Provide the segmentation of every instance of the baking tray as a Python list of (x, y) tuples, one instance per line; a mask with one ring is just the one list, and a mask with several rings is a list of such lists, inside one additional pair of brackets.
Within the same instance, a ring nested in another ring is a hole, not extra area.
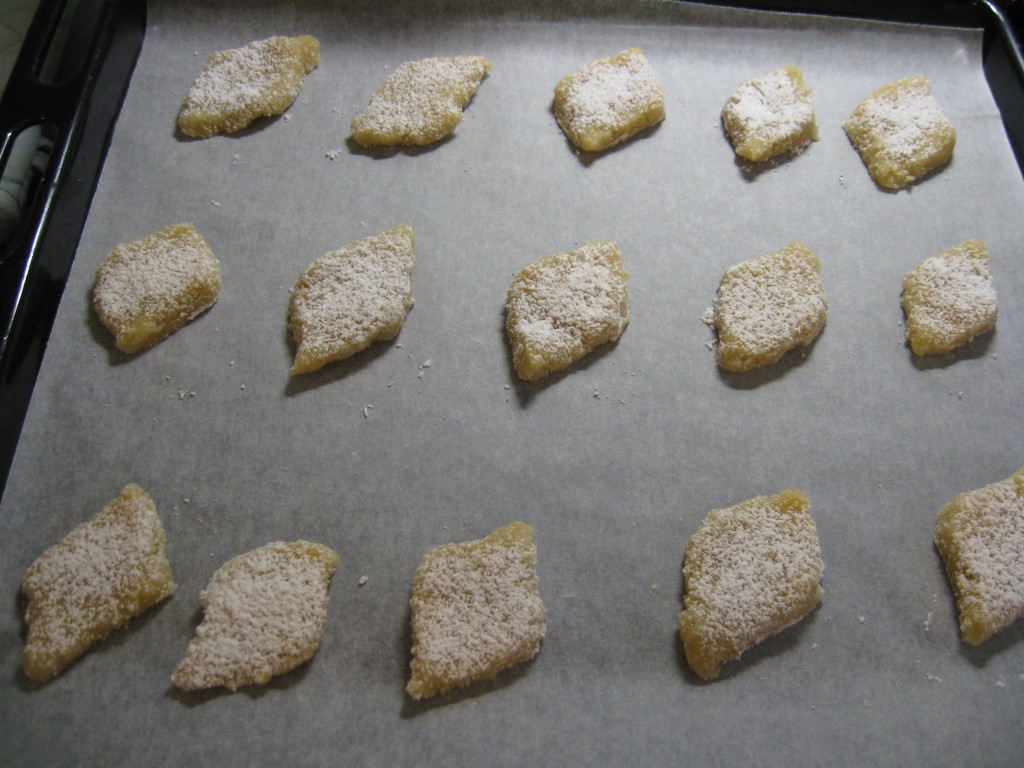
[[(959, 642), (954, 606), (931, 540), (936, 513), (955, 494), (1006, 477), (1022, 464), (1020, 388), (1024, 334), (1019, 247), (1024, 185), (1014, 159), (1013, 114), (995, 95), (1015, 82), (991, 80), (991, 61), (1013, 39), (976, 4), (952, 4), (943, 25), (923, 16), (877, 21), (676, 3), (408, 3), (214, 4), (168, 0), (149, 4), (146, 34), (67, 281), (0, 508), (0, 578), (10, 598), (1, 618), (0, 762), (6, 764), (667, 764), (1019, 765), (1024, 754), (1024, 645), (1019, 624), (976, 649)], [(708, 510), (786, 487), (801, 487), (811, 499), (826, 564), (824, 602), (805, 621), (755, 648), (708, 685), (691, 675), (676, 640), (684, 543)], [(459, 693), (421, 704), (407, 699), (409, 585), (420, 556), (433, 544), (479, 537), (516, 518), (534, 524), (549, 632), (535, 661)], [(41, 687), (22, 678), (20, 576), (40, 551), (95, 512), (128, 481), (152, 493), (165, 524), (178, 593)], [(339, 550), (326, 631), (313, 661), (257, 690), (182, 695), (168, 681), (198, 621), (198, 592), (225, 559), (274, 539), (318, 540)], [(288, 292), (303, 267), (326, 251), (404, 221), (417, 228), (416, 303), (399, 338), (309, 377), (289, 380), (290, 347), (284, 323)], [(616, 239), (629, 270), (631, 323), (619, 342), (545, 382), (526, 386), (515, 379), (503, 333), (503, 295), (514, 273), (531, 260), (588, 239)], [(221, 260), (225, 289), (212, 311), (141, 356), (118, 355), (89, 308), (94, 267), (115, 244), (180, 220), (194, 220)], [(751, 376), (719, 374), (702, 317), (725, 267), (802, 239), (820, 256), (830, 304), (829, 326), (813, 346)], [(174, 135), (176, 110), (207, 52), (266, 36), (312, 31), (324, 45), (322, 60), (288, 114), (233, 136), (189, 143)], [(453, 138), (426, 152), (362, 152), (347, 141), (347, 124), (388, 70), (404, 60), (457, 51), (489, 54), (494, 65)], [(880, 84), (919, 70), (928, 73), (960, 136), (953, 164), (907, 192), (885, 193), (872, 183), (839, 127), (857, 101)], [(1000, 302), (999, 329), (952, 355), (922, 362), (906, 349), (899, 283), (916, 262), (970, 236), (987, 240)], [(668, 93), (665, 124), (601, 157), (573, 152), (550, 115), (551, 88), (562, 74), (629, 45), (643, 46)], [(735, 162), (717, 117), (734, 86), (783, 63), (800, 65), (812, 87), (823, 137), (800, 156), (753, 172)]]

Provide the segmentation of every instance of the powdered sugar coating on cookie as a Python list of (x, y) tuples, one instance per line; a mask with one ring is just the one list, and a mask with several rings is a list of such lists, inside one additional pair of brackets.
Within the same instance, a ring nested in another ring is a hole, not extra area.
[(151, 497), (138, 485), (129, 484), (92, 519), (78, 526), (58, 543), (45, 551), (24, 574), (21, 587), (28, 601), (25, 619), (28, 629), (26, 644), (22, 656), (23, 669), (30, 679), (41, 681), (51, 678), (109, 633), (171, 595), (176, 588), (165, 552), (165, 533)]
[(293, 290), (289, 309), (289, 327), (295, 338), (297, 350), (291, 371), (293, 375), (315, 371), (328, 363), (345, 359), (368, 347), (372, 342), (392, 339), (398, 334), (413, 303), (412, 280), (415, 235), (412, 228), (403, 224), (383, 233), (357, 240), (341, 249), (326, 254), (315, 261), (304, 271)]
[(628, 323), (627, 290), (628, 274), (623, 266), (617, 243), (612, 242), (586, 242), (581, 249), (566, 253), (555, 253), (538, 260), (521, 271), (509, 286), (506, 308), (506, 329), (512, 347), (513, 363), (519, 377), (527, 381), (535, 381), (568, 367), (602, 344), (617, 340)]
[(957, 496), (940, 510), (934, 537), (955, 594), (962, 638), (975, 646), (1024, 617), (1024, 467), (1009, 478)]
[(622, 142), (665, 119), (664, 91), (641, 48), (630, 48), (614, 56), (594, 60), (579, 70), (564, 77), (555, 87), (554, 110), (558, 122), (568, 138), (577, 146), (586, 151), (597, 152)]
[(533, 528), (523, 523), (515, 522), (494, 532), (484, 539), (434, 547), (425, 555), (416, 572), (411, 595), (412, 649), (411, 675), (406, 690), (415, 699), (425, 698), (482, 680), (494, 678), (501, 670), (535, 657), (545, 633), (545, 613), (536, 573), (537, 553), (532, 540)]
[(203, 70), (193, 83), (182, 105), (178, 119), (179, 128), (184, 135), (195, 138), (205, 138), (221, 133), (235, 132), (247, 126), (259, 117), (269, 117), (281, 114), (294, 102), (300, 91), (306, 74), (319, 65), (320, 43), (314, 36), (284, 37), (279, 36), (249, 43), (244, 47), (215, 52), (209, 56)]
[(824, 569), (816, 527), (810, 513), (810, 502), (802, 491), (790, 489), (773, 496), (758, 496), (730, 507), (711, 511), (698, 527), (686, 546), (684, 568), (684, 609), (679, 616), (679, 631), (689, 665), (703, 679), (716, 679), (724, 663), (738, 659), (745, 650), (799, 621), (822, 599), (821, 581)]
[(458, 56), (429, 58), (402, 64), (381, 84), (368, 105), (351, 123), (352, 138), (361, 146), (430, 145), (450, 135), (463, 118), (463, 112), (491, 67), (491, 62), (485, 56)]
[(226, 687), (233, 690), (246, 685), (264, 684), (273, 677), (295, 668), (313, 656), (321, 639), (326, 619), (329, 583), (339, 559), (335, 551), (323, 545), (306, 541), (274, 542), (231, 559), (216, 571), (200, 597), (204, 614), (184, 657), (171, 677), (175, 686), (187, 690)]
[(211, 307), (218, 297), (221, 286), (219, 263), (206, 242), (191, 223), (182, 223), (120, 245), (104, 258), (96, 274), (94, 289), (94, 307), (102, 323), (115, 337), (116, 347), (127, 353), (136, 353), (157, 343)]
[(804, 81), (801, 71), (794, 66), (785, 66), (770, 74), (744, 83), (730, 97), (722, 111), (723, 124), (738, 156), (753, 162), (761, 162), (785, 152), (797, 153), (819, 136), (809, 88)]
[(998, 312), (997, 297), (992, 284), (986, 245), (980, 240), (968, 240), (924, 261), (907, 274), (903, 282), (902, 304), (907, 318), (907, 338), (915, 355), (927, 355), (947, 353), (995, 327)]
[(714, 303), (714, 324), (718, 334), (718, 364), (724, 371), (743, 372), (775, 363), (790, 349), (813, 342), (823, 328), (827, 318), (828, 304), (820, 277), (820, 262), (808, 248), (799, 242), (794, 242), (781, 250), (743, 262), (727, 270), (723, 276)]
[(901, 189), (947, 163), (951, 158), (956, 141), (956, 130), (942, 112), (933, 94), (931, 82), (920, 74), (883, 86), (858, 105), (842, 126), (877, 184), (885, 188)]

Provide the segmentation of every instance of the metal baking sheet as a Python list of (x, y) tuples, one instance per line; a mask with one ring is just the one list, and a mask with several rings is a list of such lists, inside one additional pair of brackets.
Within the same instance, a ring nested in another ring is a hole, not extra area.
[[(954, 495), (1007, 477), (1024, 463), (1020, 396), (1024, 365), (1021, 239), (1024, 187), (981, 68), (981, 31), (739, 11), (682, 3), (221, 3), (151, 0), (147, 34), (69, 279), (0, 510), (0, 580), (8, 605), (0, 614), (0, 762), (5, 765), (556, 764), (1019, 765), (1024, 757), (1024, 629), (1019, 623), (976, 649), (959, 642), (953, 600), (931, 539), (938, 509)], [(826, 564), (824, 601), (804, 622), (752, 649), (708, 685), (688, 671), (676, 635), (685, 542), (709, 510), (787, 487), (801, 487), (811, 499)], [(456, 694), (421, 704), (407, 698), (409, 586), (420, 557), (433, 544), (479, 537), (517, 518), (535, 526), (548, 635), (536, 660)], [(173, 598), (105, 640), (51, 683), (33, 686), (21, 675), (22, 573), (44, 549), (97, 511), (129, 481), (153, 495), (164, 523), (178, 591)], [(340, 551), (325, 633), (313, 661), (257, 690), (182, 694), (169, 682), (199, 619), (199, 592), (225, 559), (273, 540), (317, 540)], [(404, 222), (416, 228), (415, 304), (399, 337), (313, 375), (289, 380), (288, 290), (305, 266), (325, 252)], [(503, 331), (505, 291), (515, 272), (539, 256), (605, 238), (619, 242), (628, 271), (631, 323), (619, 341), (543, 383), (517, 381)], [(114, 245), (180, 221), (193, 221), (221, 261), (224, 285), (218, 304), (190, 325), (134, 359), (118, 353), (91, 310), (92, 274)], [(797, 240), (818, 254), (831, 311), (818, 341), (769, 368), (741, 376), (719, 373), (703, 316), (725, 268)], [(231, 136), (188, 142), (175, 134), (177, 108), (208, 53), (276, 34), (317, 34), (323, 57), (288, 113)], [(485, 53), (494, 64), (452, 138), (423, 151), (363, 151), (348, 139), (348, 124), (386, 74), (403, 61), (456, 53)], [(959, 137), (951, 165), (906, 191), (887, 193), (873, 184), (840, 127), (855, 105), (880, 85), (914, 73), (927, 74)], [(998, 329), (950, 355), (918, 360), (906, 347), (900, 297), (902, 276), (920, 261), (970, 237), (987, 241), (1000, 308)], [(666, 91), (667, 120), (643, 136), (600, 156), (573, 151), (551, 115), (552, 87), (565, 73), (630, 46), (642, 47)], [(812, 90), (821, 137), (801, 155), (753, 170), (735, 161), (718, 116), (734, 87), (783, 64), (800, 66)]]

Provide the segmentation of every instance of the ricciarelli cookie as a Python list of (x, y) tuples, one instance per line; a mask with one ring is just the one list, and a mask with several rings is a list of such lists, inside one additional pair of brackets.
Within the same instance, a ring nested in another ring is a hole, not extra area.
[(947, 163), (951, 158), (956, 141), (956, 130), (942, 112), (933, 94), (930, 81), (919, 74), (883, 86), (858, 105), (842, 126), (876, 183), (885, 188), (901, 189)]
[(306, 541), (272, 543), (233, 558), (216, 571), (201, 595), (203, 619), (188, 647), (185, 656), (172, 675), (172, 683), (186, 691), (226, 686), (231, 691), (243, 686), (262, 684), (310, 659), (318, 648), (325, 624), (329, 583), (339, 559), (335, 551), (323, 545)]
[(182, 223), (118, 246), (104, 258), (96, 274), (94, 289), (94, 307), (102, 323), (115, 336), (115, 344), (121, 351), (132, 354), (152, 346), (179, 329), (212, 306), (218, 298), (221, 285), (219, 263), (206, 242), (191, 223)]
[(798, 153), (819, 136), (813, 107), (810, 100), (811, 91), (804, 81), (801, 71), (794, 66), (785, 66), (770, 74), (744, 83), (732, 94), (722, 110), (723, 125), (739, 157), (754, 162), (760, 162), (786, 152)]
[(630, 48), (616, 55), (592, 61), (579, 70), (562, 78), (555, 88), (554, 110), (558, 123), (572, 143), (586, 151), (597, 152), (625, 141), (640, 132), (655, 125), (665, 118), (664, 90), (640, 48)]
[(185, 136), (199, 138), (238, 131), (260, 117), (269, 117), (281, 114), (294, 102), (300, 92), (305, 75), (318, 65), (320, 54), (319, 40), (309, 35), (296, 37), (274, 37), (250, 43), (244, 47), (215, 52), (210, 55), (202, 71), (193, 83), (182, 105), (178, 119), (178, 127)]
[(938, 517), (934, 538), (936, 547), (943, 560), (956, 600), (961, 632), (964, 641), (976, 646), (1024, 616), (1024, 467), (1009, 478), (957, 496), (942, 508)]
[(794, 242), (781, 250), (743, 262), (727, 270), (721, 279), (713, 310), (713, 321), (718, 334), (718, 364), (724, 371), (743, 372), (775, 363), (788, 351), (798, 346), (810, 344), (820, 333), (827, 319), (828, 305), (820, 275), (820, 262), (808, 248), (799, 242)]
[(165, 533), (151, 497), (138, 485), (129, 484), (93, 518), (77, 527), (39, 557), (24, 574), (21, 587), (28, 600), (25, 621), (29, 630), (21, 661), (26, 675), (37, 682), (53, 677), (111, 632), (171, 595), (176, 588), (165, 552)]
[(432, 144), (451, 134), (463, 119), (463, 112), (491, 67), (491, 62), (484, 56), (453, 56), (431, 58), (404, 63), (380, 85), (367, 107), (351, 123), (352, 138), (362, 147), (406, 145), (419, 146)]
[(412, 652), (411, 673), (406, 692), (415, 699), (427, 698), (478, 681), (494, 678), (500, 671), (533, 658), (538, 652), (545, 633), (545, 609), (540, 596), (536, 571), (537, 553), (532, 540), (533, 527), (520, 522), (516, 522), (495, 531), (483, 539), (434, 547), (423, 558), (416, 572), (411, 595)]
[(998, 311), (996, 294), (992, 285), (987, 250), (983, 241), (968, 240), (924, 261), (907, 274), (903, 282), (902, 302), (907, 319), (907, 338), (915, 355), (944, 354), (968, 342), (976, 336), (990, 331), (995, 327)]
[(535, 381), (568, 367), (601, 345), (617, 340), (629, 321), (626, 289), (628, 274), (623, 266), (617, 243), (612, 242), (585, 242), (582, 248), (572, 252), (551, 254), (529, 265), (514, 278), (508, 290), (506, 309), (506, 329), (512, 347), (513, 363), (519, 378), (528, 381)]
[(822, 598), (821, 580), (824, 568), (815, 524), (810, 513), (810, 504), (804, 492), (790, 488), (774, 496), (758, 496), (730, 507), (710, 511), (686, 545), (684, 568), (684, 609), (679, 616), (679, 630), (688, 664), (701, 679), (717, 678), (724, 663), (738, 659), (744, 651), (801, 620)]
[(407, 225), (400, 225), (383, 233), (357, 240), (341, 249), (326, 254), (315, 261), (303, 272), (293, 290), (290, 303), (289, 322), (297, 347), (291, 373), (295, 375), (314, 371), (331, 362), (345, 359), (370, 346), (373, 342), (392, 339), (398, 334), (413, 303), (412, 282), (414, 231)]

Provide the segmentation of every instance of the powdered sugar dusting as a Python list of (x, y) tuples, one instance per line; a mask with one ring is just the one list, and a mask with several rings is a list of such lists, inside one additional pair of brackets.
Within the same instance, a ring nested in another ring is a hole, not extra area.
[(172, 594), (176, 589), (165, 553), (165, 534), (152, 499), (137, 485), (129, 484), (90, 521), (78, 526), (57, 544), (45, 551), (24, 574), (22, 588), (29, 601), (25, 619), (28, 626), (28, 635), (22, 659), (25, 672), (31, 679), (44, 680), (55, 675), (108, 633)]
[(209, 308), (216, 301), (221, 285), (219, 263), (206, 242), (190, 223), (182, 223), (120, 245), (104, 258), (97, 272), (94, 289), (94, 305), (102, 322), (115, 335), (118, 347), (127, 352), (136, 352), (157, 342)]
[(758, 496), (731, 507), (711, 511), (687, 543), (683, 572), (685, 588), (684, 609), (680, 616), (680, 631), (688, 661), (701, 678), (716, 678), (723, 663), (739, 658), (744, 650), (798, 621), (820, 601), (822, 593), (820, 583), (824, 569), (816, 529), (805, 494), (796, 490), (786, 490), (775, 496)]
[(412, 283), (414, 232), (408, 225), (400, 225), (384, 233), (358, 240), (339, 250), (325, 254), (304, 271), (292, 293), (289, 324), (298, 346), (292, 373), (308, 373), (330, 362), (347, 358), (378, 340), (388, 340), (396, 336), (413, 304)]
[(491, 66), (490, 61), (484, 56), (454, 56), (433, 58), (404, 63), (385, 79), (363, 112), (352, 121), (351, 129), (354, 140), (362, 146), (423, 145), (438, 141), (451, 133), (463, 118), (463, 110), (469, 102)]
[(967, 643), (977, 644), (1024, 616), (1024, 467), (1005, 480), (959, 495), (941, 510), (936, 527), (935, 542), (944, 562), (956, 596), (962, 634)]
[(319, 643), (325, 625), (329, 581), (338, 563), (338, 554), (326, 546), (305, 541), (272, 543), (233, 558), (218, 569), (201, 595), (204, 617), (171, 679), (176, 686), (188, 690), (224, 686), (232, 690), (244, 685), (265, 683), (272, 677), (292, 669), (312, 657)]
[(535, 380), (567, 367), (600, 345), (618, 339), (629, 320), (626, 290), (628, 275), (622, 265), (617, 244), (613, 242), (588, 242), (577, 251), (553, 254), (536, 261), (517, 275), (508, 291), (506, 324), (513, 351), (513, 361), (520, 378)]
[(559, 124), (573, 143), (587, 151), (598, 151), (621, 142), (664, 119), (664, 97), (663, 90), (641, 49), (631, 48), (613, 57), (598, 59), (562, 79), (555, 88), (555, 110)]
[(808, 344), (819, 334), (827, 318), (828, 305), (819, 273), (819, 261), (807, 247), (795, 241), (779, 251), (746, 261), (727, 270), (723, 276), (714, 304), (715, 321), (719, 336), (718, 362), (722, 369), (739, 372), (774, 363), (795, 346)]
[(815, 114), (809, 96), (811, 91), (804, 82), (800, 70), (794, 67), (784, 67), (766, 76), (744, 83), (731, 95), (722, 112), (723, 122), (739, 156), (758, 163), (786, 151), (796, 153), (817, 137)]
[(413, 644), (412, 674), (407, 689), (414, 698), (423, 698), (480, 680), (494, 677), (501, 670), (531, 658), (537, 653), (545, 632), (544, 607), (539, 594), (536, 572), (536, 550), (532, 542), (532, 528), (522, 523), (514, 523), (480, 540), (435, 547), (426, 554), (417, 570), (411, 600)]
[(279, 115), (298, 97), (305, 75), (319, 64), (319, 43), (312, 35), (293, 38), (275, 37), (250, 43), (244, 47), (216, 52), (210, 55), (203, 70), (192, 85), (179, 113), (179, 127), (185, 135), (199, 138), (241, 129), (258, 117)]
[(917, 75), (884, 86), (862, 102), (843, 125), (852, 143), (861, 155), (873, 178), (882, 186), (895, 189), (905, 186), (948, 161), (955, 145), (956, 133), (952, 125), (942, 112), (932, 93), (932, 87), (927, 78)]
[(906, 276), (903, 283), (904, 293), (902, 301), (907, 317), (907, 337), (915, 354), (923, 355), (947, 352), (967, 342), (977, 335), (989, 331), (995, 326), (998, 310), (997, 297), (992, 284), (986, 245), (981, 241), (971, 239), (924, 261)]

